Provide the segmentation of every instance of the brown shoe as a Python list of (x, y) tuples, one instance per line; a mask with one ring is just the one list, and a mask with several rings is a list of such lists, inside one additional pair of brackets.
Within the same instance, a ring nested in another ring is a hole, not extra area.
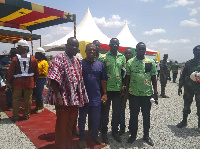
[(24, 115), (23, 118), (24, 120), (28, 120), (30, 117), (30, 115)]
[(80, 134), (76, 127), (74, 129), (73, 127), (72, 134), (76, 136), (77, 136), (81, 135)]
[(98, 138), (94, 139), (95, 143), (99, 145), (105, 145), (105, 144), (101, 138), (100, 137), (96, 137)]
[(87, 146), (86, 141), (82, 140), (79, 140), (79, 148), (82, 149), (87, 149)]

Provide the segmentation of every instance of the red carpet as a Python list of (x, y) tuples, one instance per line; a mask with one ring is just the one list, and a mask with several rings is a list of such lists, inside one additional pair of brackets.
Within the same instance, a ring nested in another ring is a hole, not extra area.
[[(33, 143), (38, 149), (55, 149), (55, 129), (56, 115), (52, 112), (46, 109), (42, 113), (38, 114), (31, 113), (30, 119), (28, 120), (22, 120), (15, 123), (27, 136)], [(5, 95), (5, 93), (0, 87), (0, 108), (9, 116), (7, 117), (12, 117), (12, 113), (11, 111), (7, 111)], [(92, 139), (88, 134), (86, 131), (86, 140), (88, 147), (88, 149), (99, 149), (106, 146), (107, 145), (96, 145), (94, 141)], [(73, 147), (78, 149), (78, 142), (79, 138), (75, 136), (73, 136)], [(20, 111), (20, 116), (24, 115), (23, 114), (23, 108), (24, 106), (22, 101), (20, 105), (22, 108)], [(35, 107), (35, 103), (33, 102), (31, 109), (32, 109)], [(46, 95), (47, 90), (44, 90), (44, 95)]]

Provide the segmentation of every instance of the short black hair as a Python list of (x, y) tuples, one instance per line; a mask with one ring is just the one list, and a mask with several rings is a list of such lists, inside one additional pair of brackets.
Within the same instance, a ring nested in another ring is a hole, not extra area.
[(96, 46), (94, 45), (96, 44), (90, 43), (86, 45), (86, 49), (87, 51), (88, 47), (92, 45), (95, 46), (96, 49)]
[(72, 39), (76, 39), (77, 40), (75, 37), (70, 37), (69, 39), (68, 37), (67, 44), (70, 44), (68, 43), (72, 41)]
[(119, 40), (116, 38), (112, 38), (110, 41), (111, 44), (111, 41), (116, 40), (117, 40), (117, 41), (119, 45)]
[(193, 51), (196, 50), (200, 50), (200, 45), (198, 45), (194, 47), (193, 50)]
[(127, 47), (124, 51), (124, 53), (128, 50), (130, 49), (133, 55), (133, 50), (132, 49), (128, 47), (128, 49)]
[(136, 49), (143, 48), (147, 49), (146, 48), (146, 46), (143, 42), (139, 42), (136, 46)]
[(93, 43), (99, 42), (100, 44), (99, 40), (95, 40), (91, 43), (95, 44)]

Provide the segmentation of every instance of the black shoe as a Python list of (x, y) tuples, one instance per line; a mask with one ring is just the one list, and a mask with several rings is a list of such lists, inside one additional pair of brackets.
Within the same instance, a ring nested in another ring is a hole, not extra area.
[(100, 138), (98, 137), (95, 139), (93, 139), (96, 144), (101, 145), (105, 145), (104, 141)]
[(162, 98), (169, 98), (169, 96), (163, 95), (162, 94)]
[(122, 142), (121, 138), (118, 133), (113, 133), (112, 135), (114, 139), (118, 142)]
[(74, 130), (73, 128), (72, 134), (78, 136), (80, 135), (79, 131), (75, 128)]
[(133, 143), (136, 139), (136, 137), (134, 136), (132, 136), (128, 138), (127, 143)]
[(16, 122), (20, 120), (13, 117), (9, 118), (11, 119), (11, 121), (15, 123)]
[(120, 136), (124, 134), (125, 132), (125, 130), (124, 129), (120, 129), (119, 134)]
[(200, 127), (197, 128), (197, 129), (200, 134)]
[(143, 139), (148, 145), (153, 146), (154, 146), (154, 144), (151, 138), (149, 137), (143, 137)]
[(102, 134), (102, 139), (105, 144), (109, 144), (109, 140), (107, 134)]
[(182, 128), (186, 126), (187, 126), (187, 122), (182, 120), (182, 121), (175, 126), (178, 128)]
[(86, 141), (82, 140), (79, 140), (79, 148), (82, 149), (87, 149), (87, 146)]
[(12, 107), (8, 107), (8, 111), (12, 111), (13, 110)]
[(23, 120), (27, 120), (30, 119), (30, 115), (24, 115), (23, 118)]

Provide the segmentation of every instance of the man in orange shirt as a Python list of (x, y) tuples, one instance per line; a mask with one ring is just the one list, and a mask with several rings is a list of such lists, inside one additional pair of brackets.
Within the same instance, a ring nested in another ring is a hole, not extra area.
[(34, 57), (29, 54), (28, 55), (29, 50), (29, 46), (27, 41), (22, 39), (18, 41), (18, 45), (17, 50), (18, 50), (18, 54), (14, 57), (13, 58), (9, 68), (6, 83), (6, 87), (11, 86), (13, 87), (13, 115), (12, 119), (14, 123), (15, 122), (19, 120), (19, 111), (20, 99), (22, 96), (22, 92), (24, 93), (25, 109), (23, 118), (27, 120), (30, 118), (30, 110), (32, 102), (32, 98), (33, 88), (35, 87), (37, 78), (38, 78), (38, 66), (37, 61)]

